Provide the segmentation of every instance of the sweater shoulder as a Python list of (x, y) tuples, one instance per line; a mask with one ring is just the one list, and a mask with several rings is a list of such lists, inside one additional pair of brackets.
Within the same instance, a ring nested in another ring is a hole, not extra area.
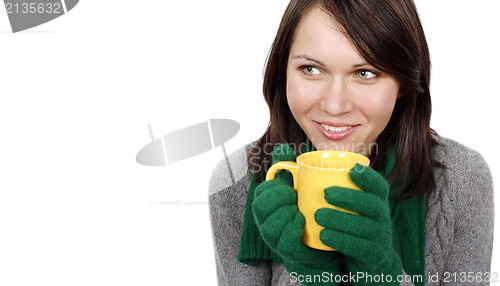
[(456, 141), (443, 137), (436, 137), (438, 144), (433, 151), (434, 158), (444, 166), (444, 168), (458, 176), (462, 176), (468, 179), (472, 179), (475, 175), (480, 174), (491, 175), (486, 161), (479, 152)]
[(225, 158), (221, 159), (216, 165), (212, 172), (209, 184), (209, 195), (215, 194), (223, 190), (231, 187), (243, 180), (247, 180), (250, 175), (248, 164), (247, 156), (253, 145), (252, 143), (243, 146), (231, 153)]
[(473, 158), (481, 157), (482, 158), (479, 152), (463, 144), (451, 139), (445, 137), (437, 136), (435, 138), (438, 144), (433, 151), (434, 155), (438, 160), (444, 162), (469, 160)]
[[(428, 199), (426, 213), (426, 272), (462, 271), (476, 269), (489, 269), (486, 262), (492, 241), (494, 212), (493, 201), (493, 185), (491, 173), (485, 160), (479, 152), (453, 140), (441, 137), (436, 137), (438, 144), (433, 151), (434, 158), (443, 166), (435, 168), (436, 187)], [(473, 260), (472, 253), (476, 254)]]
[(435, 207), (439, 205), (443, 207), (442, 211), (449, 212), (453, 216), (468, 209), (477, 209), (492, 208), (493, 188), (493, 182), (491, 173), (487, 163), (481, 154), (475, 150), (453, 140), (441, 137), (438, 140), (439, 145), (434, 148), (434, 158), (443, 165), (435, 169), (436, 187), (429, 200), (429, 204)]

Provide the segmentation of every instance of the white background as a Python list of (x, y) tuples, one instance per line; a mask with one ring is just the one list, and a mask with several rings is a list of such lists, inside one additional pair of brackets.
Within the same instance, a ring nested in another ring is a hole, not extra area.
[[(135, 154), (151, 140), (146, 124), (150, 124), (156, 137), (213, 118), (231, 118), (241, 123), (241, 131), (225, 145), (229, 153), (257, 138), (265, 131), (269, 117), (261, 91), (264, 63), (288, 0), (231, 1), (227, 0), (197, 1), (83, 1), (69, 13), (49, 23), (18, 34), (11, 34), (6, 14), (0, 14), (0, 110), (0, 285), (217, 285), (207, 201), (209, 177), (214, 166), (223, 157), (221, 148), (165, 167), (147, 167), (135, 163)], [(416, 0), (427, 36), (433, 61), (432, 78), (433, 113), (432, 126), (442, 135), (456, 140), (481, 152), (489, 164), (495, 182), (499, 182), (499, 157), (497, 149), (499, 81), (497, 71), (500, 65), (497, 36), (499, 2), (495, 0), (442, 0), (436, 1)], [(495, 242), (492, 271), (500, 273), (500, 249)]]

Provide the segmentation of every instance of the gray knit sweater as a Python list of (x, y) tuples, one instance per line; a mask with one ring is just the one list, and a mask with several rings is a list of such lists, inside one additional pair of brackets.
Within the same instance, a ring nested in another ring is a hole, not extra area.
[[(426, 285), (489, 285), (488, 280), (500, 278), (490, 274), (490, 269), (493, 241), (494, 212), (493, 207), (493, 187), (491, 175), (487, 165), (479, 153), (451, 140), (439, 137), (440, 145), (434, 151), (435, 158), (446, 166), (435, 171), (437, 187), (427, 201), (426, 217), (425, 274)], [(228, 156), (231, 165), (232, 177), (225, 160), (219, 162), (212, 174), (209, 189), (209, 203), (214, 241), (217, 272), (219, 284), (224, 286), (251, 285), (262, 286), (273, 285), (302, 285), (295, 276), (287, 271), (282, 263), (274, 263), (267, 261), (262, 261), (251, 266), (241, 263), (237, 260), (243, 221), (247, 193), (251, 178), (247, 165), (247, 156), (250, 146), (248, 145)], [(413, 285), (413, 283), (403, 281), (400, 285)]]

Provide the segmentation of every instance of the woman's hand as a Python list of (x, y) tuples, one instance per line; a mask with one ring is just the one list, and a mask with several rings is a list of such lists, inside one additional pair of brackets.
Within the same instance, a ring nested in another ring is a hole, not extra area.
[(369, 167), (357, 164), (350, 170), (350, 176), (353, 182), (364, 191), (361, 191), (339, 187), (330, 187), (325, 190), (325, 198), (328, 203), (338, 207), (359, 213), (360, 215), (348, 213), (326, 208), (319, 209), (315, 214), (315, 218), (318, 224), (325, 227), (319, 236), (322, 242), (346, 255), (346, 260), (351, 272), (358, 271), (367, 271), (375, 273), (402, 273), (402, 265), (399, 257), (392, 246), (392, 230), (388, 197), (389, 193), (389, 186), (386, 180), (379, 174)]
[[(337, 267), (338, 261), (338, 257), (337, 253), (327, 252), (310, 248), (303, 243), (301, 239), (303, 233), (305, 220), (303, 214), (298, 210), (297, 203), (297, 196), (296, 192), (292, 187), (292, 181), (291, 174), (281, 171), (278, 174), (279, 178), (261, 183), (255, 190), (255, 198), (252, 206), (257, 226), (264, 240), (269, 246), (274, 251), (283, 258), (308, 267), (316, 268), (322, 266), (333, 268)], [(287, 145), (284, 144), (277, 147), (273, 150), (273, 162), (284, 161), (295, 161), (296, 156), (293, 150)]]

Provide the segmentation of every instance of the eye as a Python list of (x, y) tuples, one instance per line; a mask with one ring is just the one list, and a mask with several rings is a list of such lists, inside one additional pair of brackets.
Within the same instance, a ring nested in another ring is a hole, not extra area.
[(379, 73), (373, 71), (367, 70), (360, 70), (355, 72), (356, 77), (360, 78), (361, 79), (372, 79), (380, 75), (379, 74)]
[(321, 72), (318, 68), (311, 66), (301, 66), (300, 69), (307, 75), (317, 75), (321, 74)]

